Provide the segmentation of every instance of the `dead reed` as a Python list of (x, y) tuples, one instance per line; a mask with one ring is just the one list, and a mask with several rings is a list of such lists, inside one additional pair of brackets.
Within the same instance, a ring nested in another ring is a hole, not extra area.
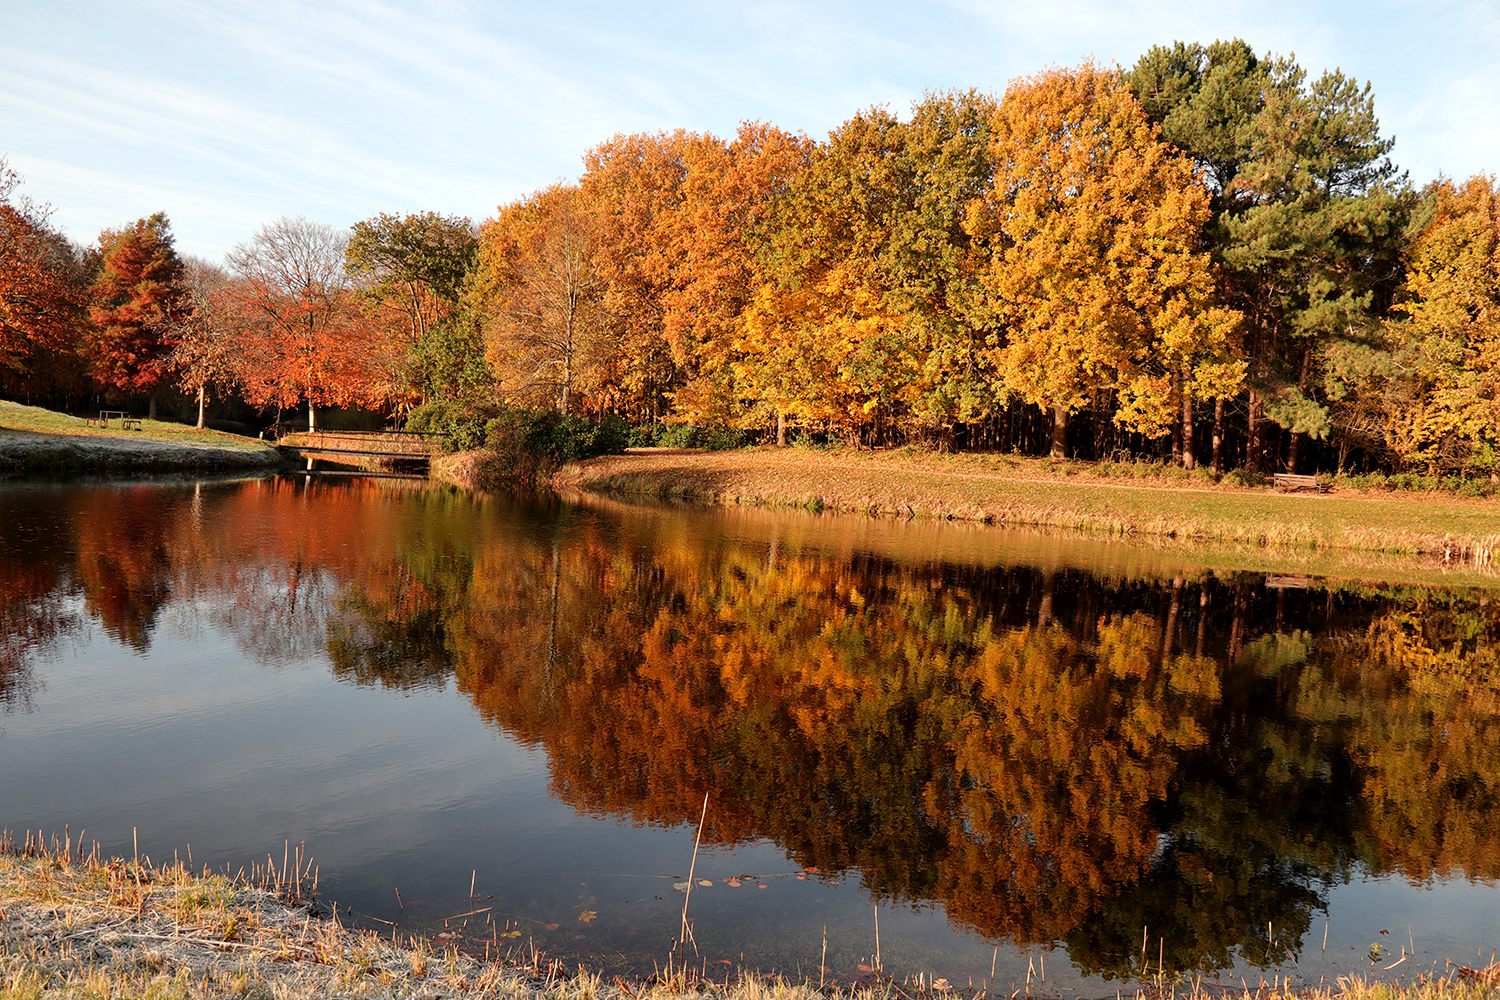
[[(71, 998), (179, 1000), (232, 996), (287, 1000), (318, 997), (377, 998), (497, 997), (512, 1000), (868, 1000), (992, 1000), (1058, 996), (1042, 971), (1028, 970), (1027, 981), (998, 991), (993, 980), (964, 986), (922, 972), (898, 979), (874, 971), (862, 985), (842, 986), (769, 977), (742, 975), (722, 982), (709, 979), (705, 964), (673, 960), (645, 982), (626, 982), (549, 960), (532, 942), (486, 960), (442, 940), (352, 930), (313, 906), (317, 867), (304, 854), (285, 843), (282, 857), (233, 874), (193, 870), (190, 862), (154, 863), (149, 857), (103, 858), (98, 846), (65, 829), (63, 836), (0, 833), (0, 1000)], [(1491, 1000), (1500, 995), (1500, 962), (1487, 965), (1457, 966), (1401, 984), (1344, 979), (1323, 988), (1296, 988), (1282, 980), (1225, 990), (1159, 976), (1123, 993), (1155, 1000)]]

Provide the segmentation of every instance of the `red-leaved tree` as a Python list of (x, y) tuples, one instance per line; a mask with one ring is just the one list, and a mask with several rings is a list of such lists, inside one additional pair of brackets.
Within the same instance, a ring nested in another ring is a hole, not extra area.
[(150, 394), (150, 417), (156, 416), (156, 392), (171, 371), (167, 358), (175, 344), (178, 331), (192, 308), (183, 263), (176, 253), (167, 216), (159, 212), (119, 230), (105, 230), (90, 257), (97, 270), (90, 294), (89, 314), (94, 324), (86, 348), (95, 381), (103, 388)]
[(252, 239), (237, 246), (225, 259), (237, 280), (229, 287), (238, 316), (240, 354), (237, 375), (252, 405), (282, 408), (306, 400), (310, 427), (316, 429), (316, 407), (372, 403), (379, 394), (376, 359), (383, 346), (353, 300), (345, 267), (346, 232), (299, 217), (284, 217), (264, 226)]
[(71, 277), (78, 266), (65, 239), (49, 229), (46, 222), (47, 212), (15, 194), (21, 180), (0, 156), (0, 373), (25, 379), (39, 353), (64, 348), (70, 343), (83, 319), (80, 292)]

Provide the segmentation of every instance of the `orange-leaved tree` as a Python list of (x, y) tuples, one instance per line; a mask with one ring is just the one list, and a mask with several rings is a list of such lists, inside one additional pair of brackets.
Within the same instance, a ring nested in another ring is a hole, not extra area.
[(727, 144), (713, 135), (683, 132), (619, 136), (589, 151), (581, 184), (590, 207), (600, 218), (601, 236), (598, 267), (606, 283), (605, 304), (620, 322), (627, 366), (617, 374), (626, 398), (646, 415), (656, 416), (666, 398), (672, 396), (679, 414), (699, 422), (718, 423), (722, 415), (715, 406), (717, 363), (757, 282), (756, 236), (769, 200), (805, 162), (809, 141), (760, 122), (743, 123), (735, 139)]
[(159, 212), (118, 230), (104, 230), (89, 257), (95, 271), (89, 310), (93, 325), (86, 347), (94, 379), (101, 387), (150, 394), (150, 417), (156, 417), (157, 390), (169, 375), (168, 357), (192, 305), (182, 260), (177, 254), (166, 214)]
[(582, 408), (596, 410), (610, 404), (611, 387), (605, 374), (616, 364), (620, 345), (613, 318), (604, 305), (604, 281), (595, 264), (600, 239), (597, 217), (589, 211), (579, 187), (558, 184), (504, 207), (482, 227), (476, 277), (470, 292), (472, 306), (484, 317), (487, 355), (495, 369), (501, 393), (518, 401), (573, 412), (582, 396)]
[(240, 333), (240, 360), (237, 373), (249, 401), (258, 406), (285, 407), (306, 400), (310, 428), (316, 429), (316, 407), (380, 403), (379, 356), (386, 349), (354, 303), (345, 269), (346, 232), (300, 217), (284, 217), (262, 227), (253, 239), (239, 245), (225, 257), (230, 270), (239, 280), (231, 285)]
[(1155, 434), (1168, 427), (1186, 399), (1232, 395), (1245, 370), (1234, 346), (1239, 314), (1215, 305), (1211, 260), (1199, 245), (1210, 202), (1189, 161), (1163, 142), (1118, 74), (1087, 63), (1075, 69), (1054, 69), (1010, 85), (995, 116), (991, 152), (995, 173), (991, 192), (970, 207), (968, 230), (994, 246), (987, 279), (1005, 335), (989, 354), (1005, 390), (1054, 413), (1053, 456), (1065, 454), (1067, 415), (1106, 392), (1116, 394), (1115, 420), (1135, 430)]
[(9, 376), (27, 377), (36, 352), (66, 347), (76, 336), (79, 328), (87, 322), (82, 309), (81, 289), (70, 278), (78, 266), (66, 241), (47, 227), (45, 211), (15, 193), (21, 179), (0, 156), (0, 371)]

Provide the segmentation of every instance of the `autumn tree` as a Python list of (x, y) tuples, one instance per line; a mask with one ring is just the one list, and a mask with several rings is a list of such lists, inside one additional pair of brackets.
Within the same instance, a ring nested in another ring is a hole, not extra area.
[(1398, 341), (1399, 370), (1385, 380), (1386, 441), (1402, 462), (1426, 464), (1432, 471), (1479, 469), (1493, 476), (1500, 472), (1500, 190), (1491, 176), (1476, 176), (1460, 185), (1444, 180), (1433, 183), (1426, 193), (1433, 216), (1413, 242), (1406, 259), (1407, 273), (1396, 313), (1404, 319), (1389, 328)]
[(978, 275), (984, 258), (962, 225), (967, 203), (987, 188), (991, 174), (988, 136), (994, 101), (971, 91), (928, 95), (914, 106), (909, 123), (880, 107), (861, 112), (830, 133), (769, 204), (760, 254), (761, 280), (739, 323), (735, 372), (740, 393), (750, 403), (805, 424), (830, 422), (850, 434), (888, 435), (900, 429), (922, 433), (983, 417), (993, 402), (976, 348), (983, 346), (987, 316)]
[(505, 207), (482, 227), (472, 302), (484, 321), (487, 355), (496, 369), (500, 391), (512, 399), (571, 413), (582, 395), (585, 408), (596, 409), (608, 404), (610, 387), (604, 377), (619, 351), (614, 320), (604, 305), (604, 282), (595, 264), (600, 242), (596, 216), (588, 210), (578, 186), (556, 185)]
[(470, 219), (453, 216), (445, 217), (431, 211), (399, 216), (383, 213), (355, 224), (345, 249), (346, 269), (351, 276), (370, 280), (369, 294), (381, 299), (394, 301), (408, 318), (410, 338), (414, 343), (440, 318), (458, 305), (463, 283), (476, 255), (477, 241)]
[(622, 366), (609, 375), (629, 408), (647, 417), (657, 417), (667, 397), (697, 365), (697, 355), (678, 324), (670, 341), (667, 331), (668, 298), (677, 284), (677, 269), (690, 234), (685, 204), (690, 171), (721, 171), (727, 156), (722, 142), (709, 134), (679, 132), (618, 136), (588, 151), (580, 184), (579, 206), (593, 214), (597, 234), (593, 262), (600, 281), (601, 300), (617, 322), (622, 349), (616, 356)]
[(401, 369), (387, 374), (398, 394), (412, 402), (465, 394), (463, 383), (471, 381), (472, 366), (452, 364), (454, 352), (467, 352), (474, 362), (482, 362), (482, 350), (475, 355), (470, 334), (474, 325), (459, 314), (464, 282), (477, 256), (477, 236), (470, 219), (422, 212), (401, 216), (383, 213), (355, 224), (345, 252), (347, 272), (356, 279), (367, 317), (385, 332), (387, 341), (403, 346), (405, 353), (394, 357)]
[(723, 404), (724, 354), (737, 320), (752, 295), (758, 269), (756, 246), (769, 201), (804, 161), (809, 144), (805, 139), (760, 122), (744, 123), (733, 141), (726, 143), (713, 135), (683, 132), (619, 136), (589, 151), (581, 184), (590, 207), (599, 217), (602, 229), (598, 265), (606, 284), (605, 304), (621, 323), (623, 369), (615, 376), (635, 411), (655, 417), (669, 396), (680, 415), (705, 423), (723, 423), (731, 419)]
[(239, 375), (249, 400), (255, 405), (285, 407), (306, 400), (310, 428), (316, 429), (316, 408), (377, 401), (383, 390), (375, 375), (377, 352), (389, 349), (380, 343), (354, 303), (345, 266), (346, 235), (335, 228), (300, 217), (284, 217), (262, 227), (254, 238), (235, 247), (225, 258), (231, 273), (238, 279), (231, 288), (242, 331)]
[[(1402, 185), (1388, 156), (1393, 141), (1381, 136), (1369, 88), (1334, 70), (1313, 81), (1291, 58), (1255, 55), (1245, 42), (1237, 40), (1205, 46), (1182, 43), (1150, 50), (1127, 77), (1164, 136), (1198, 162), (1214, 194), (1214, 214), (1204, 236), (1222, 272), (1224, 300), (1244, 313), (1246, 337), (1247, 468), (1261, 470), (1270, 422), (1290, 432), (1286, 466), (1295, 472), (1302, 440), (1326, 437), (1332, 428), (1331, 413), (1388, 354), (1379, 328), (1400, 279), (1400, 257), (1415, 199)], [(1216, 437), (1222, 439), (1222, 402), (1217, 406)]]
[(234, 291), (231, 278), (223, 269), (204, 259), (189, 257), (184, 259), (185, 285), (191, 298), (191, 308), (175, 333), (175, 344), (166, 361), (184, 387), (196, 394), (198, 407), (196, 427), (206, 427), (206, 410), (210, 387), (225, 391), (237, 386), (241, 345), (238, 315), (234, 307)]
[(76, 339), (81, 326), (86, 324), (78, 261), (67, 241), (47, 227), (47, 211), (16, 193), (21, 179), (0, 156), (0, 371), (7, 379), (32, 377), (40, 352), (63, 349)]
[(1056, 69), (1011, 85), (996, 115), (990, 153), (995, 167), (993, 188), (969, 213), (970, 233), (991, 243), (993, 255), (986, 278), (1005, 333), (988, 353), (1003, 389), (1053, 412), (1052, 456), (1065, 455), (1067, 416), (1104, 392), (1115, 395), (1114, 419), (1132, 429), (1154, 434), (1166, 430), (1191, 401), (1232, 393), (1244, 371), (1235, 349), (1236, 313), (1215, 305), (1214, 273), (1198, 242), (1208, 211), (1208, 194), (1195, 180), (1191, 164), (1161, 140), (1119, 75), (1086, 64), (1076, 69)]
[(94, 378), (101, 387), (150, 394), (150, 418), (156, 417), (157, 391), (169, 374), (168, 356), (175, 344), (177, 333), (192, 307), (191, 298), (185, 283), (185, 269), (176, 251), (167, 216), (161, 211), (120, 230), (105, 230), (88, 256), (96, 275), (90, 291), (90, 314), (93, 324), (86, 349)]

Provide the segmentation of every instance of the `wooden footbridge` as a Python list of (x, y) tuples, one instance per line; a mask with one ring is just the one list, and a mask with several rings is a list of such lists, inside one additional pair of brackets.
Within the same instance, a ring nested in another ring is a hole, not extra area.
[[(278, 440), (277, 447), (287, 456), (307, 463), (304, 472), (311, 474), (376, 475), (410, 477), (425, 477), (429, 472), (431, 455), (441, 452), (442, 433), (388, 430), (370, 431), (344, 430), (320, 430), (285, 435)], [(339, 468), (326, 468), (330, 464)]]

